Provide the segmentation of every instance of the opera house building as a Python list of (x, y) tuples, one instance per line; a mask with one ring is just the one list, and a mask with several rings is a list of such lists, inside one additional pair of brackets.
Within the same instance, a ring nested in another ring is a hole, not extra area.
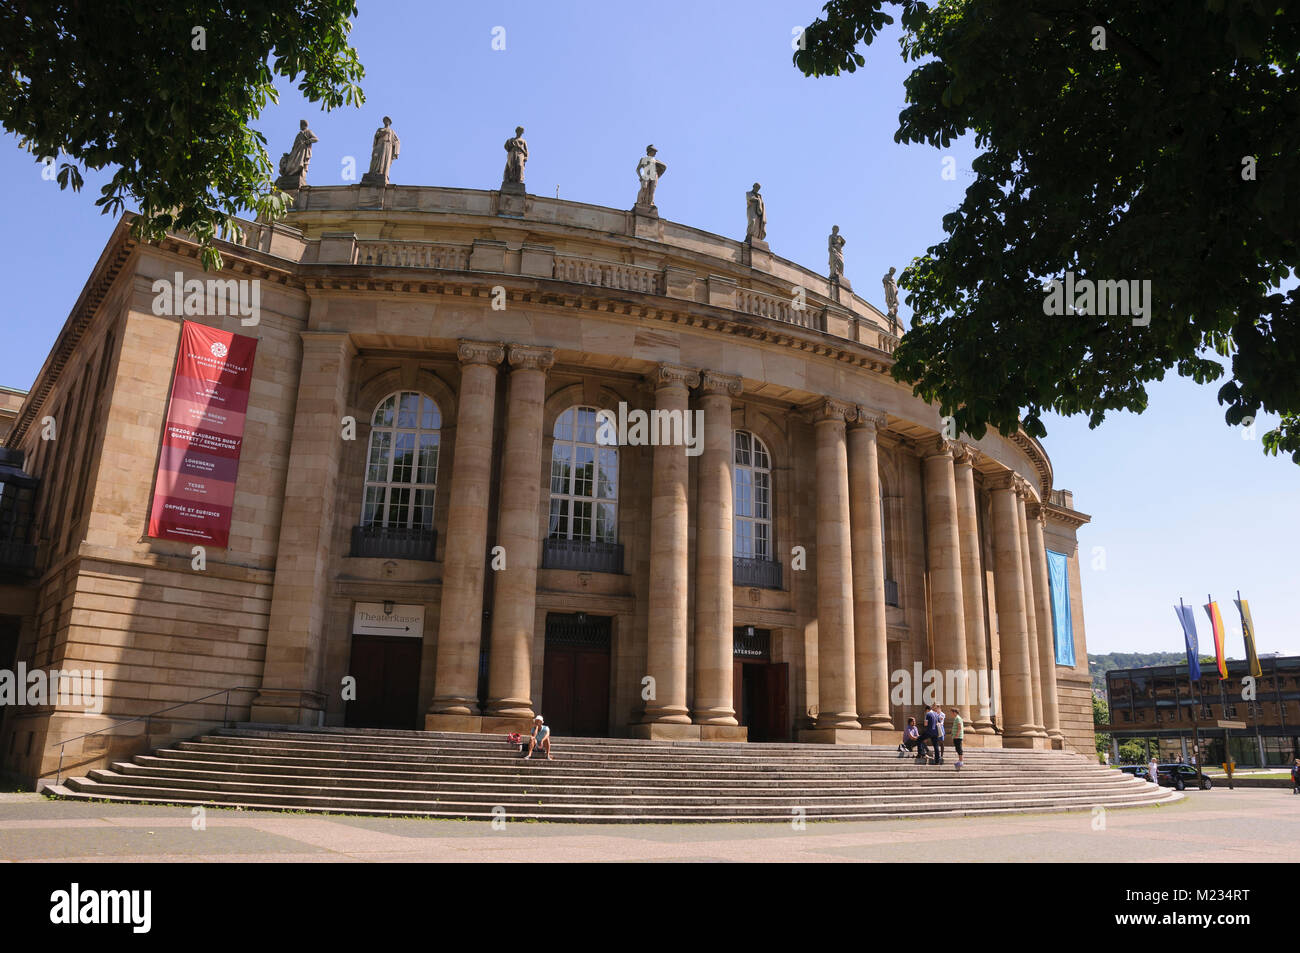
[[(205, 273), (196, 243), (182, 233), (145, 245), (120, 221), (11, 425), (0, 460), (0, 664), (19, 703), (0, 705), (0, 768), (21, 780), (53, 775), (63, 740), (119, 724), (64, 746), (65, 766), (91, 767), (223, 721), (506, 733), (542, 714), (556, 735), (894, 745), (905, 722), (935, 699), (966, 717), (968, 745), (1094, 751), (1076, 529), (1088, 520), (1059, 488), (1043, 446), (1023, 433), (969, 439), (889, 375), (900, 326), (833, 272), (829, 278), (778, 256), (763, 238), (732, 239), (660, 218), (652, 205), (621, 210), (502, 190), (364, 184), (303, 187), (283, 221), (251, 224), (219, 245), (225, 267)], [(38, 698), (36, 671), (63, 675)]]

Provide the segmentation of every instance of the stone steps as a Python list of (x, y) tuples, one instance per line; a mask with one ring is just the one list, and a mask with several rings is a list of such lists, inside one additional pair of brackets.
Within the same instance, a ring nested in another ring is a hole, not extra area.
[(56, 796), (79, 800), (475, 819), (496, 818), (599, 822), (784, 821), (800, 816), (812, 819), (860, 819), (1075, 810), (1171, 803), (1182, 796), (1068, 753), (973, 748), (963, 770), (899, 759), (893, 747), (644, 741), (637, 739), (564, 739), (555, 743), (556, 761), (525, 760), (499, 735), (241, 726), (176, 744), (47, 789)]

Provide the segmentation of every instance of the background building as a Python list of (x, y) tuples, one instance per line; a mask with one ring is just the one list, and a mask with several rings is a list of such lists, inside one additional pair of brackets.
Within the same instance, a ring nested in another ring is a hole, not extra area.
[[(680, 738), (892, 743), (907, 715), (919, 715), (923, 671), (986, 673), (994, 697), (965, 704), (969, 745), (1094, 748), (1076, 530), (1088, 519), (1054, 483), (1043, 447), (1024, 434), (947, 441), (939, 415), (889, 376), (895, 324), (848, 288), (772, 254), (764, 240), (738, 241), (659, 219), (652, 209), (618, 210), (512, 192), (369, 185), (303, 189), (285, 223), (248, 226), (239, 243), (224, 244), (222, 280), (257, 283), (256, 323), (206, 307), (168, 314), (169, 283), (207, 279), (186, 236), (141, 246), (123, 220), (106, 247), (5, 442), (39, 486), (23, 544), (34, 547), (34, 579), (11, 573), (0, 587), (0, 665), (103, 671), (107, 696), (101, 714), (58, 703), (10, 708), (0, 728), (4, 768), (25, 779), (53, 772), (60, 740), (214, 692), (214, 698), (149, 721), (153, 742), (219, 719), (498, 731), (543, 712), (558, 732)], [(148, 536), (157, 475), (169, 465), (163, 439), (185, 320), (256, 340), (224, 546)], [(680, 445), (601, 444), (598, 413), (701, 412), (699, 455)], [(68, 744), (65, 768), (91, 766), (139, 749), (146, 728), (139, 722)]]
[[(1107, 677), (1112, 743), (1113, 757), (1118, 760), (1118, 747), (1129, 739), (1157, 739), (1161, 761), (1193, 761), (1193, 723), (1197, 721), (1204, 765), (1222, 765), (1227, 750), (1239, 766), (1290, 765), (1300, 754), (1300, 656), (1260, 656), (1262, 676), (1254, 680), (1254, 699), (1248, 699), (1248, 663), (1244, 660), (1228, 660), (1228, 679), (1220, 679), (1214, 663), (1201, 665), (1201, 679), (1193, 688), (1187, 664), (1109, 671)], [(1244, 723), (1244, 728), (1219, 728), (1220, 720)]]

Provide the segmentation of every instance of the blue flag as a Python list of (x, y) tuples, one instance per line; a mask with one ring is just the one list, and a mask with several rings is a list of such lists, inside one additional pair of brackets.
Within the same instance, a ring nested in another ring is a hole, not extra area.
[(1199, 662), (1198, 641), (1194, 611), (1194, 607), (1181, 604), (1174, 608), (1184, 631), (1190, 679), (1193, 683), (1199, 682), (1201, 675)]

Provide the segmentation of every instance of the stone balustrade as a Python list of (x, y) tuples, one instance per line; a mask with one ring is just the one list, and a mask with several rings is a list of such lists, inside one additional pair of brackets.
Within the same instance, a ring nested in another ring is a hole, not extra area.
[(554, 260), (553, 277), (560, 280), (601, 287), (651, 294), (663, 294), (662, 274), (655, 269), (616, 262), (556, 255)]
[(471, 246), (427, 241), (363, 241), (357, 241), (357, 265), (370, 265), (424, 268), (461, 271), (468, 270)]

